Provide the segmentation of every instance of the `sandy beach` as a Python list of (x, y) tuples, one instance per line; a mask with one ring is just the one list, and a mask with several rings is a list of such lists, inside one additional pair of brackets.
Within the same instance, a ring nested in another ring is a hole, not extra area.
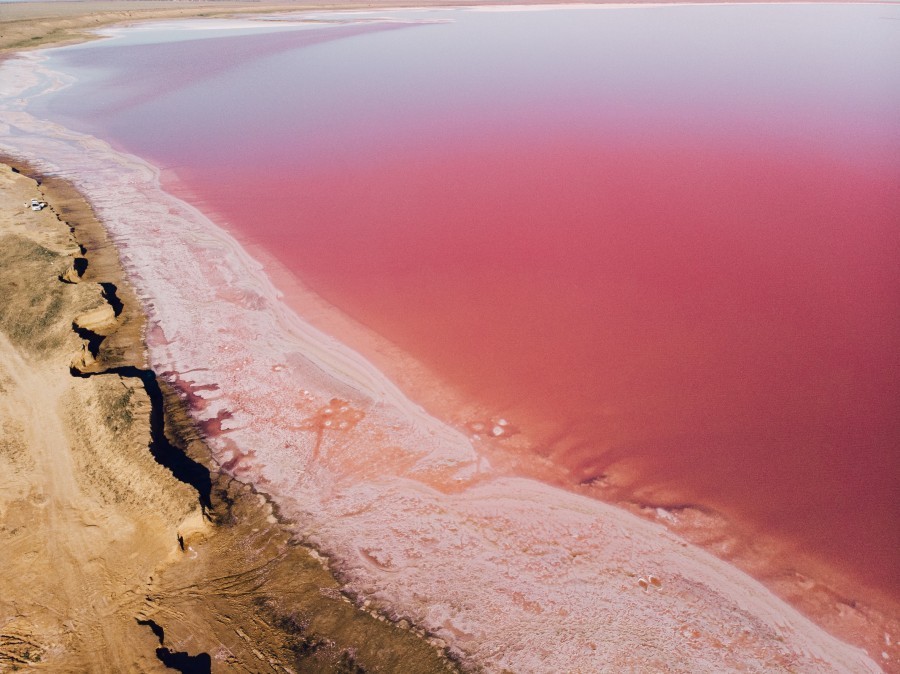
[[(375, 365), (289, 310), (261, 264), (202, 213), (162, 192), (158, 170), (87, 136), (39, 123), (18, 111), (0, 122), (10, 134), (14, 154), (0, 159), (0, 476), (0, 563), (8, 570), (0, 581), (0, 671), (278, 671), (367, 672), (510, 671), (859, 672), (896, 671), (896, 636), (868, 632), (872, 615), (851, 615), (824, 628), (799, 611), (842, 600), (828, 595), (792, 605), (744, 572), (687, 539), (632, 512), (520, 476), (486, 459), (461, 432), (426, 413)], [(91, 28), (124, 22), (342, 6), (327, 2), (258, 4), (85, 2), (3, 5), (0, 61), (17, 50), (88, 39)], [(93, 169), (89, 174), (67, 174), (67, 158), (77, 156)], [(226, 336), (204, 317), (211, 314), (239, 327)], [(252, 417), (253, 408), (272, 410), (269, 419)], [(211, 357), (201, 348), (216, 341), (219, 351)], [(316, 312), (322, 305), (308, 296), (304, 303)], [(342, 325), (326, 316), (317, 325)], [(48, 207), (31, 211), (32, 198)], [(879, 625), (897, 618), (878, 615)]]

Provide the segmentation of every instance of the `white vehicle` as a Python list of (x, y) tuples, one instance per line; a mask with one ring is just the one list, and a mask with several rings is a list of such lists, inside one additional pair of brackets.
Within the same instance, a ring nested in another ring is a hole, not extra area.
[(32, 199), (30, 204), (31, 210), (35, 211), (39, 211), (43, 209), (43, 208), (47, 206), (46, 202), (40, 201), (36, 199)]

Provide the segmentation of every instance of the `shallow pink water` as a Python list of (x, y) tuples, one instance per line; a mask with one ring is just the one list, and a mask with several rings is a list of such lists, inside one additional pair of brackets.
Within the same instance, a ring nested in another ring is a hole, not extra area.
[[(897, 592), (900, 354), (900, 140), (892, 35), (876, 8), (744, 8), (729, 16), (719, 8), (696, 8), (692, 21), (614, 15), (557, 14), (554, 20), (519, 16), (501, 33), (494, 15), (402, 30), (337, 28), (333, 41), (304, 36), (223, 38), (244, 51), (225, 68), (185, 68), (183, 81), (95, 109), (57, 111), (176, 173), (179, 189), (253, 245), (262, 247), (327, 300), (428, 365), (438, 376), (529, 432), (538, 451), (569, 471), (574, 484), (613, 474), (647, 502), (710, 506), (892, 592)], [(173, 45), (85, 49), (69, 66), (114, 66), (121, 81), (173, 53)], [(178, 63), (206, 63), (222, 47), (200, 40), (177, 45)]]

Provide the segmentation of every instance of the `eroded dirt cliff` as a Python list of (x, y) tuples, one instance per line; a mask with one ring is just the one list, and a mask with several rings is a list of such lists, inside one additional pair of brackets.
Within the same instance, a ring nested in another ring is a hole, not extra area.
[[(219, 472), (178, 396), (146, 364), (143, 343), (144, 318), (133, 290), (124, 278), (116, 251), (87, 204), (69, 183), (1, 165), (0, 174), (0, 540), (0, 672), (34, 668), (57, 672), (252, 671), (308, 672), (445, 671), (456, 668), (425, 635), (357, 608), (341, 591), (321, 557), (292, 537), (265, 496)], [(29, 209), (31, 198), (49, 203), (41, 212)]]

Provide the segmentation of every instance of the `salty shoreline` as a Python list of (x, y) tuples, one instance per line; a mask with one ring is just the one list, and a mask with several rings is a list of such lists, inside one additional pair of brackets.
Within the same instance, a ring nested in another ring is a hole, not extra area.
[[(692, 503), (655, 502), (607, 483), (574, 484), (562, 468), (530, 452), (532, 444), (527, 428), (508, 426), (507, 420), (469, 399), (414, 358), (367, 327), (333, 307), (294, 277), (269, 253), (251, 242), (240, 241), (240, 233), (223, 226), (262, 266), (288, 306), (316, 328), (363, 355), (414, 401), (430, 414), (465, 433), (483, 436), (478, 449), (498, 471), (547, 483), (565, 491), (607, 503), (650, 522), (654, 522), (748, 574), (824, 629), (849, 643), (891, 654), (897, 642), (887, 639), (899, 629), (894, 598), (813, 557), (784, 540), (727, 517), (713, 509)], [(504, 437), (490, 438), (490, 433), (500, 419)]]
[[(382, 400), (392, 400), (395, 404), (398, 399), (389, 387), (393, 386), (388, 381), (379, 379), (378, 373), (372, 371), (368, 365), (353, 359), (347, 360), (347, 354), (339, 352), (340, 346), (320, 348), (313, 346), (313, 351), (316, 355), (313, 359), (334, 372), (336, 371), (344, 374), (344, 384), (352, 389), (360, 387), (369, 391), (367, 397), (373, 397)], [(226, 464), (233, 461), (232, 470), (236, 473), (246, 469), (249, 478), (252, 474), (252, 461), (247, 461), (238, 453), (224, 454), (220, 457)], [(218, 386), (218, 382), (208, 382), (197, 380), (179, 382), (185, 391), (192, 391), (196, 393), (195, 402), (198, 398), (202, 400), (205, 395), (197, 388), (214, 384)], [(720, 586), (720, 590), (725, 587), (729, 588), (727, 592), (723, 591), (720, 597), (735, 594), (740, 594), (745, 581), (738, 575), (732, 579), (735, 585), (727, 585)], [(637, 537), (645, 544), (656, 538), (661, 538), (669, 542), (676, 540), (667, 538), (663, 531), (658, 528), (651, 528), (646, 530), (646, 538)], [(698, 569), (701, 576), (708, 573), (713, 573), (708, 565), (712, 563), (716, 573), (723, 571), (710, 560), (701, 556)], [(216, 409), (219, 404), (212, 400), (213, 412), (205, 421), (219, 424), (219, 431), (223, 421), (227, 421), (227, 417), (220, 417), (218, 412), (225, 408)], [(636, 531), (642, 531), (643, 524), (638, 524), (636, 520), (626, 518), (617, 523), (626, 529), (637, 527)], [(244, 271), (255, 269), (258, 274), (263, 271), (247, 258), (241, 263)], [(345, 577), (351, 580), (360, 573), (360, 569), (343, 570)], [(777, 601), (763, 612), (771, 616), (777, 614), (779, 610)], [(140, 246), (131, 247), (127, 245), (128, 255), (140, 255), (142, 250)], [(366, 532), (362, 530), (357, 532), (357, 536), (360, 540), (366, 536)], [(516, 490), (528, 489), (526, 484), (516, 484)], [(820, 642), (825, 650), (829, 652), (833, 645), (825, 645), (827, 642)], [(166, 346), (164, 338), (157, 346), (165, 351)], [(618, 515), (612, 511), (605, 511), (612, 519)], [(757, 601), (749, 601), (757, 609), (762, 610)], [(803, 625), (800, 631), (806, 633), (810, 626)], [(389, 602), (382, 607), (390, 614)], [(621, 599), (627, 605), (635, 599)], [(575, 512), (581, 507), (573, 503), (572, 508)], [(467, 482), (469, 473), (463, 475), (462, 481)], [(403, 491), (396, 493), (397, 498), (403, 498)], [(642, 595), (638, 594), (637, 601), (643, 601)], [(314, 336), (308, 344), (314, 344), (316, 340)], [(414, 411), (407, 407), (404, 412), (409, 413)], [(432, 499), (432, 495), (428, 494), (422, 498)], [(797, 620), (797, 616), (792, 615), (791, 622)], [(417, 488), (410, 484), (413, 494)], [(669, 588), (668, 579), (666, 579), (666, 588)], [(483, 495), (478, 497), (476, 501), (483, 499)], [(304, 355), (309, 356), (311, 352), (307, 351)], [(379, 524), (376, 519), (372, 526)], [(773, 666), (779, 664), (773, 661)], [(502, 494), (494, 494), (499, 497)], [(696, 573), (688, 573), (692, 576)], [(364, 592), (358, 596), (364, 596)], [(711, 661), (710, 666), (715, 663)], [(680, 547), (681, 543), (676, 543)], [(661, 554), (657, 549), (657, 554)], [(631, 582), (636, 582), (633, 578)], [(504, 489), (503, 493), (507, 493)]]
[[(3, 157), (0, 201), (3, 205), (0, 236), (6, 256), (1, 283), (20, 288), (0, 313), (0, 423), (3, 429), (0, 460), (4, 468), (0, 557), (9, 572), (0, 586), (0, 669), (40, 663), (57, 671), (165, 671), (170, 666), (252, 666), (262, 655), (272, 663), (316, 672), (342, 662), (375, 669), (405, 659), (425, 671), (449, 671), (454, 666), (419, 635), (382, 622), (348, 603), (316, 554), (295, 543), (270, 503), (251, 488), (218, 472), (177, 394), (147, 369), (142, 334), (143, 318), (113, 249), (87, 203), (67, 182), (43, 176), (18, 160)], [(21, 205), (32, 197), (49, 203), (37, 214)], [(115, 609), (97, 611), (112, 599)]]

